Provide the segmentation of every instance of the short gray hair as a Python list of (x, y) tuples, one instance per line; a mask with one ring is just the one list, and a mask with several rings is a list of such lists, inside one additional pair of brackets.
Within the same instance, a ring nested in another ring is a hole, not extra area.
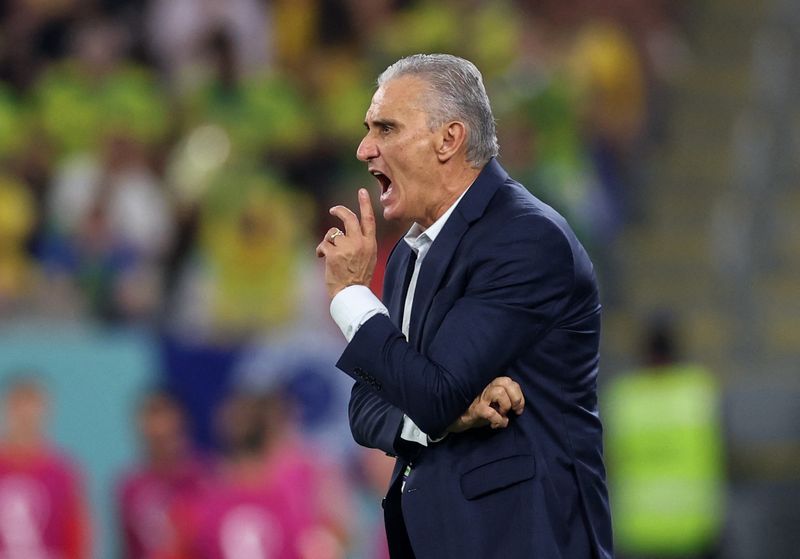
[(467, 133), (466, 142), (466, 159), (476, 168), (482, 167), (493, 157), (497, 156), (499, 148), (496, 136), (495, 122), (480, 72), (472, 62), (452, 55), (444, 54), (416, 54), (401, 59), (391, 65), (378, 77), (377, 84), (379, 88), (389, 81), (404, 76), (416, 76), (428, 83), (434, 95), (427, 101), (428, 124), (433, 129), (453, 119), (465, 123)]

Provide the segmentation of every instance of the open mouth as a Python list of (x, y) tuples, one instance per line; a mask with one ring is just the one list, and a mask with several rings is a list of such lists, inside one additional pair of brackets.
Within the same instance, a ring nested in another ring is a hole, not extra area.
[(381, 187), (381, 196), (385, 195), (390, 190), (392, 181), (388, 176), (378, 171), (370, 171), (375, 176), (379, 183)]

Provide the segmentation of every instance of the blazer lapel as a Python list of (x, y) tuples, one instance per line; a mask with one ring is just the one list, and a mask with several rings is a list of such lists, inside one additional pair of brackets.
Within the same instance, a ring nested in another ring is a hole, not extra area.
[(493, 158), (484, 168), (461, 200), (430, 248), (423, 262), (417, 282), (412, 309), (409, 331), (409, 339), (416, 349), (420, 350), (424, 324), (428, 311), (445, 273), (464, 234), (472, 223), (482, 215), (499, 186), (508, 178), (508, 174)]
[(389, 312), (390, 319), (400, 330), (402, 323), (402, 316), (406, 292), (411, 275), (409, 269), (412, 252), (410, 248), (404, 240), (400, 239), (387, 264), (384, 287), (384, 302)]
[(432, 301), (460, 241), (469, 225), (458, 212), (453, 212), (442, 230), (430, 248), (423, 261), (417, 281), (411, 313), (411, 318), (409, 328), (409, 339), (417, 350), (421, 349), (422, 332), (424, 320)]

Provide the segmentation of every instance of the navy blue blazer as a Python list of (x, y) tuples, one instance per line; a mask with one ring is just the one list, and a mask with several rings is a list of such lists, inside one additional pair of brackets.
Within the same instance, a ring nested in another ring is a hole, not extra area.
[[(398, 456), (393, 482), (409, 460), (414, 464), (401, 500), (403, 515), (415, 554), (420, 559), (464, 558), (575, 559), (612, 557), (611, 525), (602, 454), (602, 429), (597, 408), (596, 385), (600, 323), (598, 292), (591, 262), (565, 220), (514, 180), (492, 159), (466, 193), (427, 253), (417, 282), (407, 343), (400, 329), (411, 250), (400, 240), (387, 262), (384, 296), (391, 318), (377, 314), (361, 326), (336, 365), (356, 380), (350, 400), (350, 424), (356, 442)], [(452, 435), (428, 447), (402, 442), (399, 433), (404, 412), (431, 437), (443, 433), (493, 378), (505, 375), (520, 383), (526, 399), (525, 411), (504, 429), (479, 428)]]

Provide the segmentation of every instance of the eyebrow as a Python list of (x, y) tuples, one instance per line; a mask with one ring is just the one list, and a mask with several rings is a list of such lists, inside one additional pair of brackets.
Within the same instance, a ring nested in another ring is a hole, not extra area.
[[(396, 127), (399, 125), (396, 121), (389, 119), (383, 119), (380, 118), (372, 120), (372, 124), (376, 126), (382, 126), (384, 125), (392, 127)], [(368, 130), (370, 129), (370, 125), (369, 121), (365, 120), (364, 123), (365, 128)]]

